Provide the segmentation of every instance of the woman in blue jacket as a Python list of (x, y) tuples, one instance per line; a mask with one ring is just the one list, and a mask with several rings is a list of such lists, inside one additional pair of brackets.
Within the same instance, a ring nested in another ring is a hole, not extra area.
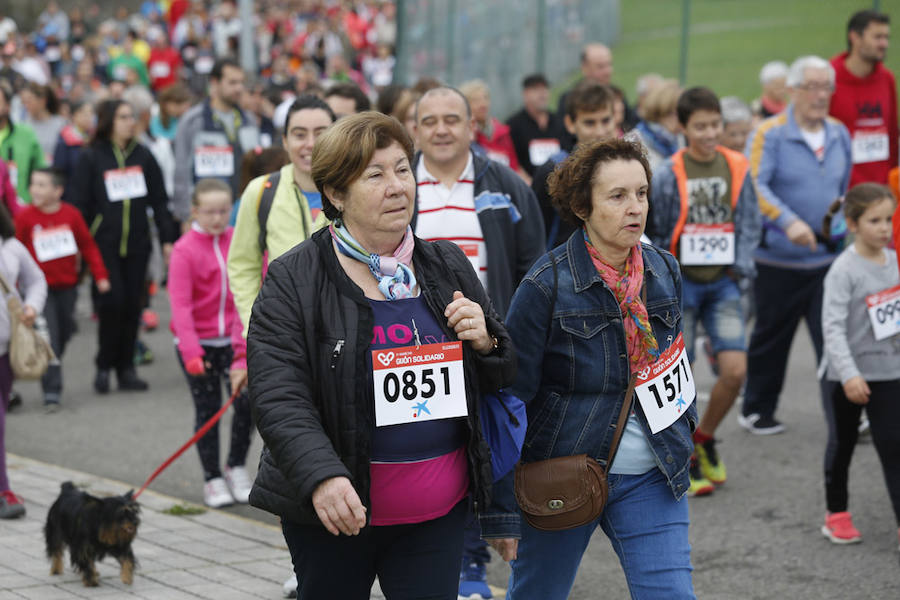
[[(507, 599), (540, 598), (547, 600), (568, 598), (583, 554), (596, 527), (602, 527), (619, 557), (633, 598), (694, 599), (688, 536), (689, 512), (684, 495), (689, 486), (688, 469), (692, 447), (691, 434), (697, 419), (690, 368), (675, 369), (681, 350), (681, 278), (674, 256), (639, 241), (647, 220), (650, 168), (640, 144), (618, 140), (581, 145), (549, 179), (550, 194), (560, 213), (581, 226), (566, 242), (533, 266), (514, 295), (506, 324), (520, 356), (516, 384), (509, 390), (528, 404), (528, 428), (522, 452), (523, 463), (583, 454), (596, 458), (609, 474), (609, 499), (601, 516), (584, 526), (558, 531), (540, 531), (510, 512), (482, 517), (483, 534), (506, 560), (513, 560)], [(637, 392), (611, 467), (606, 463), (630, 379), (653, 372)], [(660, 384), (655, 398), (650, 389), (657, 375), (669, 377), (672, 394)], [(661, 369), (669, 355), (676, 357), (671, 367)], [(503, 504), (503, 485), (497, 491)]]

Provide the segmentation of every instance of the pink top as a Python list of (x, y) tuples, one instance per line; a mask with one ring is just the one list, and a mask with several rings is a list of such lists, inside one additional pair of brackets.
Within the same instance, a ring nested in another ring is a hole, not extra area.
[[(444, 516), (467, 495), (469, 486), (468, 471), (465, 446), (439, 457), (411, 463), (372, 463), (370, 467), (371, 479), (371, 525), (378, 526), (419, 523)], [(410, 493), (415, 490), (426, 491), (428, 493)]]
[(230, 338), (234, 352), (233, 368), (246, 369), (246, 343), (242, 335), (242, 328), (228, 283), (226, 264), (233, 228), (227, 228), (223, 234), (214, 236), (203, 231), (195, 225), (174, 244), (171, 256), (168, 278), (168, 289), (171, 307), (171, 317), (170, 328), (176, 337), (178, 349), (185, 362), (204, 354), (200, 341)]

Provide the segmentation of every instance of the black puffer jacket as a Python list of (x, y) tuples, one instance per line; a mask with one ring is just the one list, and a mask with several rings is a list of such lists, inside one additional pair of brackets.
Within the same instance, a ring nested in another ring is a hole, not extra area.
[[(328, 229), (324, 229), (273, 262), (253, 308), (248, 332), (248, 361), (252, 414), (265, 444), (249, 503), (299, 524), (320, 524), (310, 501), (315, 488), (325, 479), (347, 476), (371, 513), (369, 459), (374, 427), (374, 404), (367, 378), (365, 357), (371, 341), (374, 322), (372, 311), (361, 289), (348, 278), (337, 260)], [(499, 349), (483, 357), (464, 343), (464, 366), (469, 414), (468, 460), (471, 490), (478, 508), (489, 505), (491, 478), (490, 453), (482, 435), (478, 413), (480, 393), (495, 391), (514, 382), (517, 362), (511, 341), (464, 253), (451, 242), (430, 243), (416, 238), (413, 261), (422, 295), (450, 340), (457, 338), (442, 315), (456, 289), (483, 307), (489, 332), (499, 339)]]

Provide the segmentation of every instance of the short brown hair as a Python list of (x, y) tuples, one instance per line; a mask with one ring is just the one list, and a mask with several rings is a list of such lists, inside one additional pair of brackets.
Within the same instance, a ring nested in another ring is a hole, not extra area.
[(395, 118), (373, 111), (366, 111), (347, 116), (339, 120), (319, 137), (313, 149), (311, 175), (322, 197), (323, 212), (330, 221), (339, 217), (340, 213), (328, 197), (325, 188), (329, 187), (340, 192), (346, 191), (349, 187), (363, 172), (377, 150), (386, 148), (395, 142), (400, 144), (411, 163), (413, 158), (413, 143), (403, 125)]
[(199, 197), (203, 194), (213, 192), (224, 192), (233, 202), (232, 195), (232, 190), (229, 184), (220, 179), (206, 178), (198, 181), (195, 185), (192, 194), (192, 206), (199, 206)]
[(592, 213), (592, 183), (597, 169), (601, 164), (617, 160), (636, 160), (644, 167), (649, 187), (651, 179), (651, 169), (641, 144), (637, 142), (616, 139), (605, 141), (600, 141), (579, 145), (567, 159), (560, 164), (548, 178), (548, 189), (554, 206), (562, 218), (570, 222), (580, 225)]
[(612, 90), (608, 86), (587, 81), (582, 81), (570, 92), (566, 99), (565, 108), (566, 115), (573, 121), (577, 120), (579, 113), (591, 113), (606, 109), (612, 110), (614, 97)]

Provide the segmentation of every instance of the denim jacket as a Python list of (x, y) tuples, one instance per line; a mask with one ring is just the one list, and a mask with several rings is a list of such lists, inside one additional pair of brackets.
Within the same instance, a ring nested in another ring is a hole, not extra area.
[[(554, 276), (549, 254), (538, 260), (518, 287), (507, 315), (507, 328), (518, 351), (519, 369), (515, 385), (508, 390), (527, 403), (528, 427), (522, 451), (523, 463), (584, 453), (596, 458), (604, 467), (630, 377), (624, 327), (619, 303), (592, 263), (579, 229), (561, 246), (553, 251), (558, 273), (557, 298), (550, 317)], [(681, 278), (678, 264), (670, 253), (643, 243), (647, 307), (653, 331), (661, 350), (665, 350), (681, 332)], [(653, 435), (640, 405), (635, 398), (633, 408), (654, 453), (657, 466), (665, 476), (676, 500), (689, 489), (688, 467), (693, 448), (692, 433), (698, 420), (695, 402), (673, 425)], [(495, 485), (494, 503), (480, 518), (484, 538), (519, 537), (520, 525), (510, 474)]]

